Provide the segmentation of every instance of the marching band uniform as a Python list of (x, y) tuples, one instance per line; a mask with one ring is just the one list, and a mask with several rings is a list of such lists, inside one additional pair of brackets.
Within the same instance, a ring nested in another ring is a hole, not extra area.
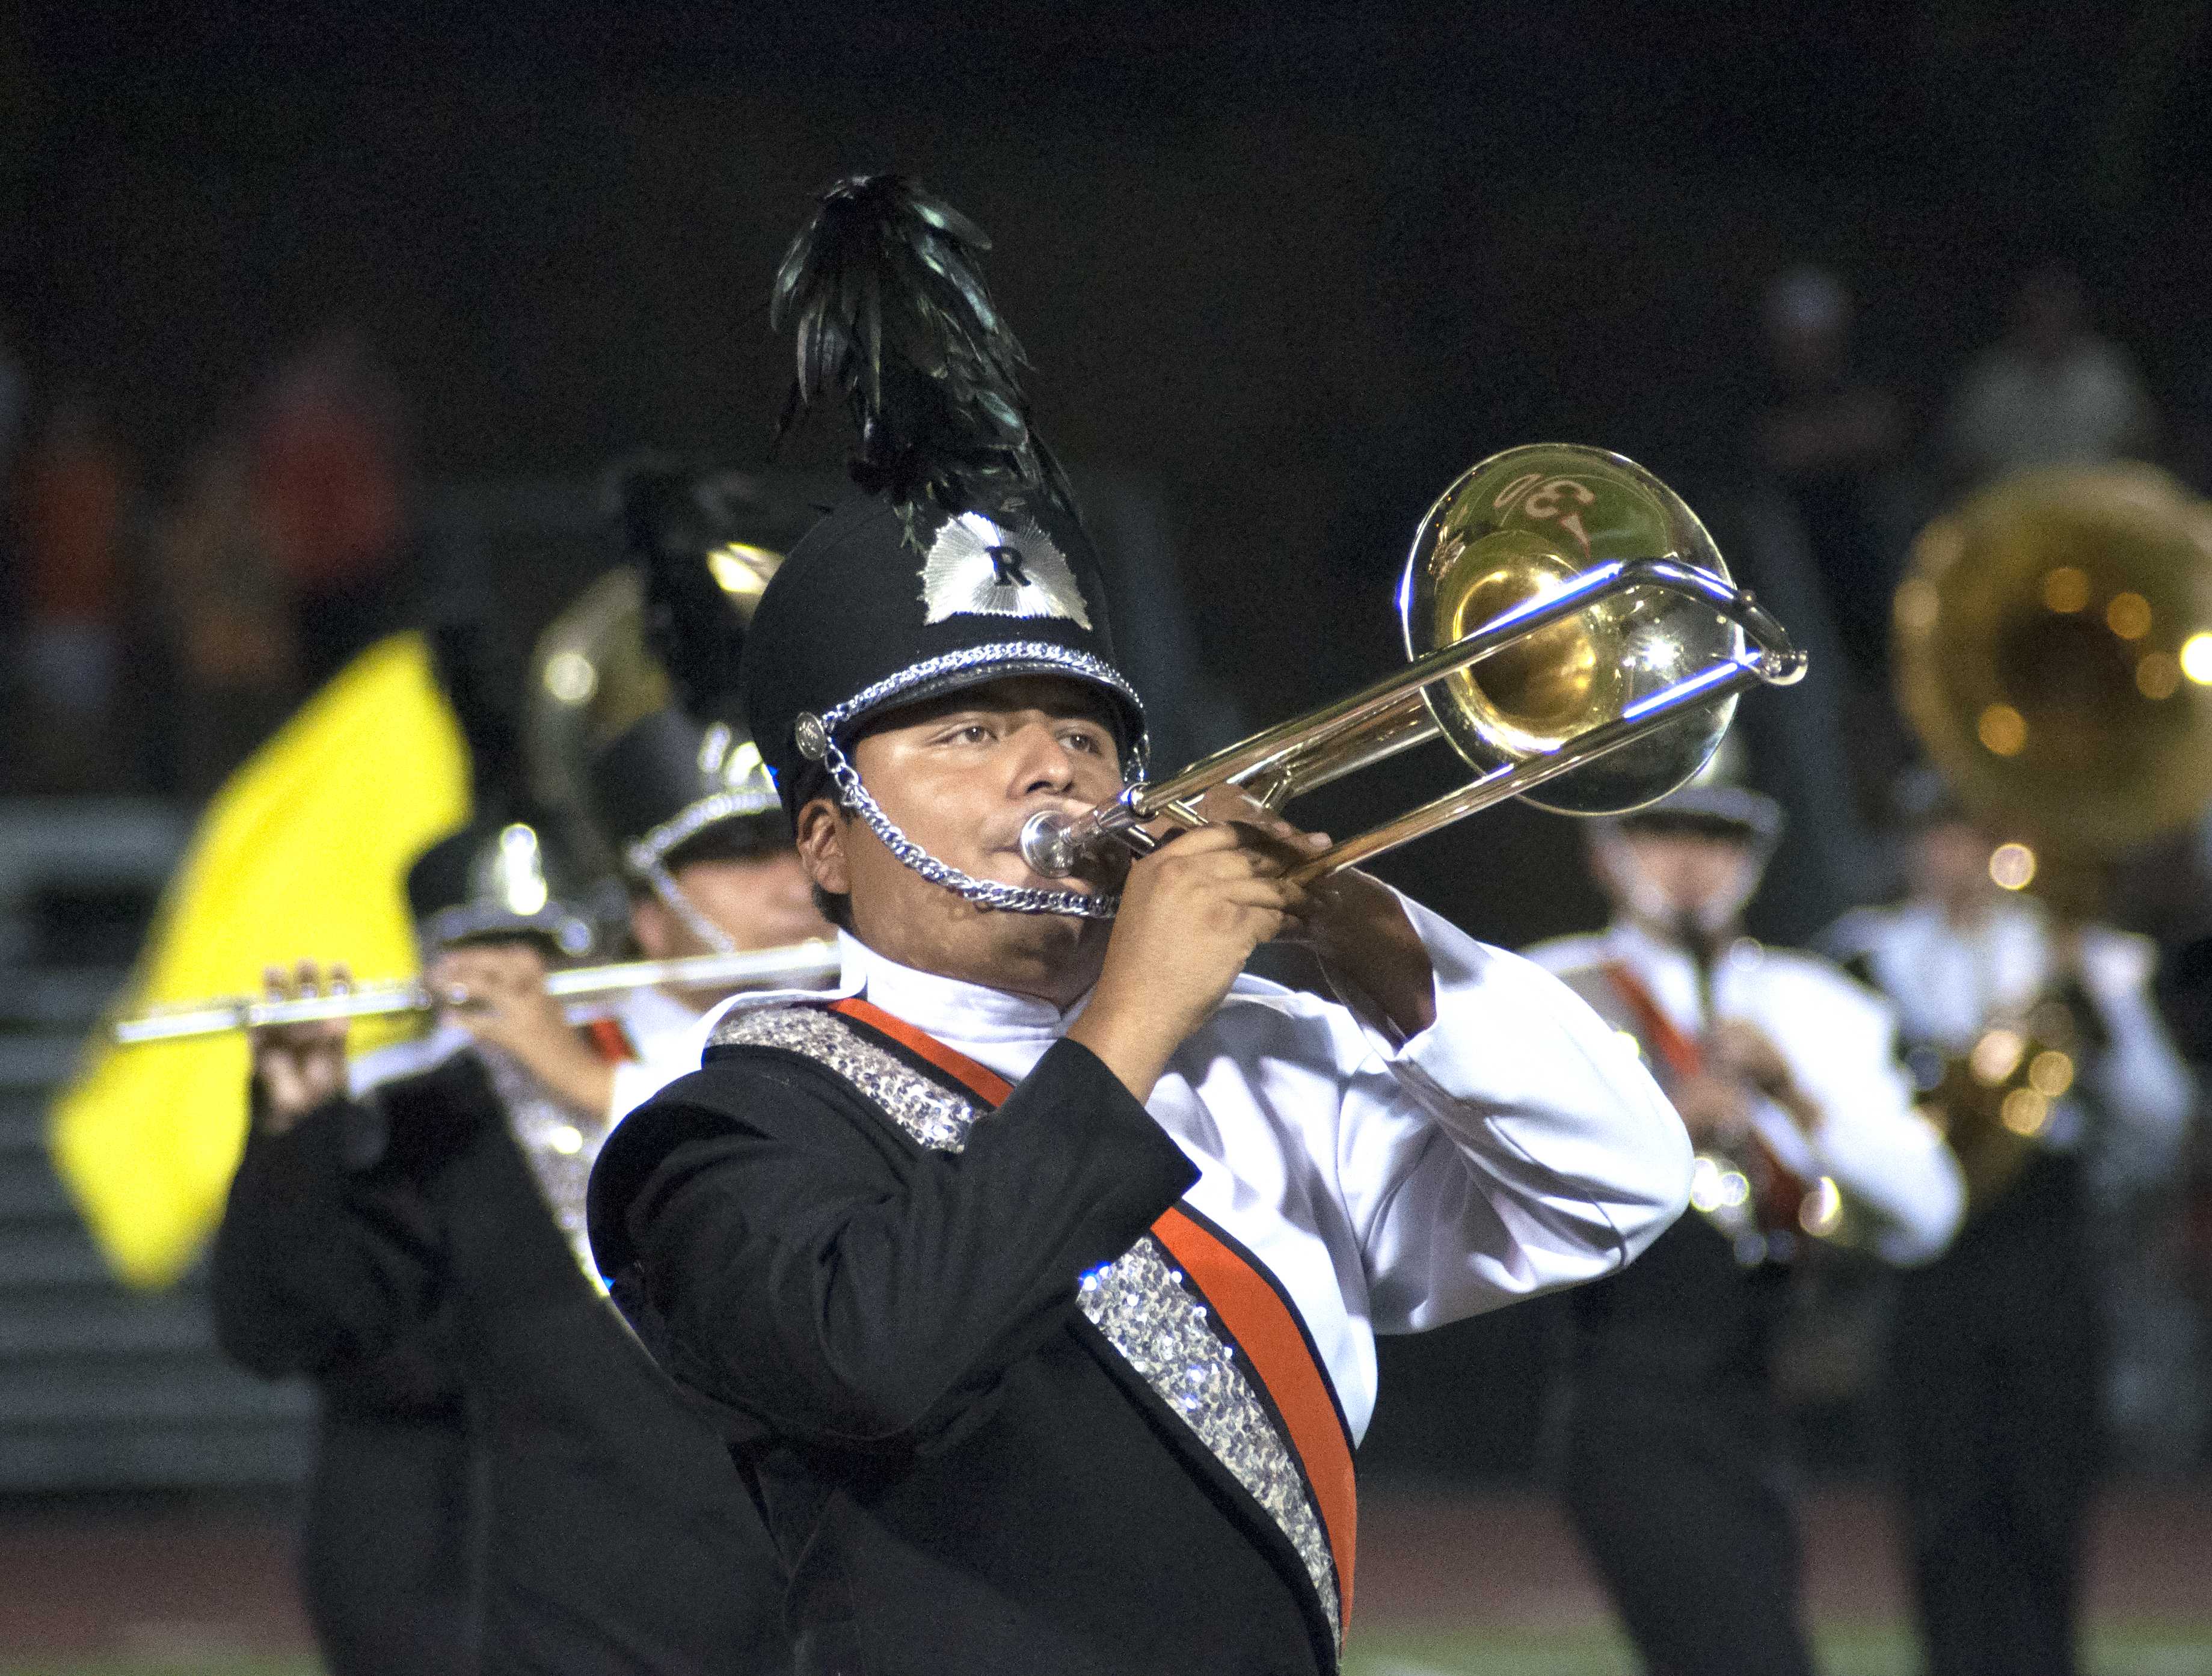
[[(1627, 1272), (1575, 1293), (1564, 1490), (1569, 1513), (1631, 1636), (1656, 1675), (1810, 1672), (1814, 1666), (1800, 1607), (1799, 1542), (1788, 1499), (1781, 1426), (1769, 1387), (1771, 1347), (1787, 1303), (1797, 1226), (1718, 1224), (1699, 1214), (1679, 1221)], [(1717, 1017), (1747, 1022), (1774, 1044), (1821, 1119), (1811, 1135), (1769, 1099), (1752, 1102), (1753, 1141), (1794, 1225), (1804, 1187), (1826, 1180), (1879, 1254), (1896, 1264), (1926, 1262), (1956, 1228), (1964, 1193), (1956, 1169), (1931, 1127), (1915, 1114), (1892, 1050), (1895, 1021), (1884, 1003), (1821, 959), (1735, 939), (1701, 974), (1688, 948), (1625, 916), (1603, 932), (1559, 939), (1529, 950), (1631, 1038), (1665, 1078), (1698, 1068), (1701, 1037)], [(1692, 786), (1620, 823), (1676, 823), (1756, 846), (1779, 827), (1767, 800), (1735, 788)], [(1710, 1205), (1713, 1166), (1702, 1159), (1695, 1203)]]
[[(1333, 1672), (1353, 1586), (1352, 1452), (1374, 1403), (1373, 1333), (1422, 1328), (1620, 1267), (1680, 1210), (1689, 1162), (1681, 1132), (1647, 1075), (1556, 981), (1407, 904), (1435, 970), (1435, 1024), (1389, 1041), (1339, 1005), (1243, 977), (1141, 1103), (1066, 1028), (1081, 1010), (899, 966), (849, 936), (836, 997), (740, 997), (714, 1025), (703, 1066), (625, 1119), (599, 1159), (590, 1200), (593, 1248), (631, 1321), (678, 1381), (716, 1411), (793, 1571), (787, 1610), (806, 1675)], [(921, 850), (869, 795), (845, 749), (869, 719), (945, 692), (1012, 675), (1054, 675), (1091, 687), (1118, 716), (1125, 763), (1142, 759), (1143, 709), (1114, 662), (1093, 554), (1048, 469), (951, 482), (923, 462), (928, 492), (850, 501), (805, 537), (765, 592), (745, 647), (746, 710), (789, 808), (828, 787), (908, 865), (988, 911), (1108, 914), (1112, 899), (974, 878)], [(889, 191), (928, 225), (889, 239), (979, 240), (953, 212), (880, 179), (840, 186), (823, 217)], [(896, 425), (863, 425), (890, 483), (918, 469)], [(803, 293), (817, 268), (803, 242), (784, 270)], [(1030, 458), (1019, 423), (982, 460)], [(875, 226), (823, 240), (850, 249), (884, 244)], [(937, 295), (945, 307), (982, 295), (978, 280)], [(1019, 414), (1018, 393), (984, 407), (995, 422)]]
[[(307, 1371), (343, 1389), (413, 1345), (434, 1342), (440, 1389), (452, 1395), (467, 1447), (439, 1492), (443, 1547), (467, 1558), (441, 1581), (475, 1649), (471, 1659), (437, 1663), (366, 1657), (347, 1669), (758, 1673), (783, 1668), (788, 1657), (775, 1608), (781, 1578), (758, 1519), (714, 1433), (694, 1417), (629, 1334), (583, 1267), (582, 1192), (608, 1120), (559, 1102), (516, 1059), (447, 1022), (424, 1038), (362, 1057), (349, 1068), (350, 1095), (306, 1115), (287, 1136), (254, 1138), (217, 1250), (218, 1316), (249, 1317), (289, 1306), (302, 1346), (319, 1334), (324, 1355), (260, 1358), (260, 1372)], [(434, 946), (520, 930), (481, 900), (424, 922)], [(270, 1161), (313, 1154), (312, 1221), (282, 1199), (308, 1170)], [(375, 1535), (403, 1552), (426, 1533), (404, 1522)], [(598, 1027), (591, 1038), (611, 1060), (629, 1053), (622, 1032)], [(340, 1494), (317, 1495), (332, 1525), (359, 1517)], [(471, 1499), (465, 1542), (453, 1531), (451, 1510)], [(356, 1618), (372, 1620), (385, 1606), (364, 1602)]]
[[(718, 1437), (693, 1414), (605, 1302), (584, 1237), (583, 1191), (599, 1144), (623, 1114), (696, 1063), (697, 1007), (655, 988), (611, 996), (579, 1026), (611, 1073), (606, 1109), (584, 1113), (557, 1097), (514, 1057), (447, 1018), (423, 1037), (357, 1060), (349, 1069), (351, 1096), (250, 1143), (217, 1254), (218, 1310), (249, 1364), (264, 1372), (313, 1371), (327, 1393), (308, 1580), (355, 1608), (316, 1612), (338, 1670), (608, 1672), (769, 1676), (788, 1667), (781, 1564)], [(740, 860), (788, 849), (789, 827), (750, 741), (728, 722), (664, 704), (591, 745), (576, 791), (638, 891), (656, 896), (707, 947), (728, 950), (733, 941), (684, 890), (678, 877), (696, 861)], [(495, 822), (429, 852), (410, 878), (426, 949), (537, 934), (574, 955), (588, 933), (552, 896), (536, 915), (517, 916), (496, 870), (517, 858), (512, 828)], [(706, 570), (705, 552), (740, 533), (685, 481), (664, 473), (651, 486), (668, 504), (645, 510), (626, 482), (623, 519), (651, 602)], [(434, 1447), (418, 1424), (362, 1444), (350, 1393), (392, 1364), (416, 1371), (434, 1400)], [(483, 792), (501, 798), (513, 765), (512, 738), (483, 703), (461, 705)], [(731, 657), (739, 623), (693, 613), (684, 677)], [(357, 1508), (391, 1503), (393, 1485), (421, 1483), (422, 1507), (399, 1508), (356, 1540)], [(417, 1576), (434, 1610), (364, 1589), (378, 1570)], [(419, 1649), (392, 1638), (419, 1617), (436, 1622)]]
[(2087, 1234), (2090, 1176), (2101, 1167), (2152, 1180), (2176, 1157), (2195, 1096), (2191, 1077), (2168, 1038), (2148, 993), (2155, 955), (2148, 940), (2098, 926), (2086, 926), (2069, 974), (2047, 912), (2033, 900), (1991, 894), (1979, 914), (1962, 926), (1931, 898), (1852, 912), (1829, 932), (1827, 945), (1896, 1005), (1914, 1060), (1932, 1068), (1969, 1048), (1992, 1019), (2025, 1016), (2039, 999), (2062, 995), (2087, 1027), (2074, 1091), (2057, 1100), (2020, 1173), (1973, 1214), (1948, 1253), (1900, 1280), (1892, 1344), (1891, 1370), (1917, 1605), (1931, 1676), (2068, 1676), (2075, 1667), (2085, 1519), (2099, 1466), (2104, 1336)]
[(334, 1102), (277, 1135), (262, 1128), (258, 1108), (211, 1254), (210, 1292), (217, 1341), (230, 1360), (266, 1379), (305, 1374), (317, 1387), (319, 1412), (299, 1564), (302, 1598), (323, 1658), (335, 1676), (403, 1676), (471, 1670), (475, 1661), (476, 1553), (471, 1536), (471, 1444), (465, 1393), (456, 1364), (451, 1308), (432, 1298), (396, 1317), (389, 1300), (415, 1294), (437, 1236), (428, 1207), (405, 1181), (374, 1167), (356, 1107)]

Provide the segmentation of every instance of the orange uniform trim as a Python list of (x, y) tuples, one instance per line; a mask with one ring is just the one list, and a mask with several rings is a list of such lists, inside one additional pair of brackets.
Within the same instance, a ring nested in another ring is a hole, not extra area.
[[(1272, 1281), (1249, 1259), (1180, 1207), (1170, 1207), (1150, 1230), (1182, 1268), (1251, 1365), (1280, 1417), (1314, 1497), (1334, 1558), (1344, 1622), (1350, 1619), (1356, 1550), (1357, 1502), (1352, 1443), (1327, 1379), (1300, 1323)], [(943, 1072), (992, 1108), (1002, 1102), (1013, 1086), (999, 1074), (863, 999), (851, 998), (830, 1004), (830, 1010), (875, 1029)]]
[(1352, 1444), (1328, 1381), (1298, 1320), (1269, 1279), (1212, 1230), (1178, 1207), (1164, 1211), (1151, 1230), (1198, 1286), (1238, 1347), (1243, 1351), (1280, 1416), (1313, 1494), (1335, 1563), (1344, 1623), (1349, 1623), (1352, 1612), (1357, 1532), (1357, 1493)]
[[(1650, 991), (1624, 962), (1607, 962), (1603, 969), (1612, 986), (1635, 1015), (1639, 1030), (1678, 1078), (1698, 1075), (1705, 1066), (1701, 1043), (1682, 1032), (1660, 1007)], [(1741, 1151), (1748, 1155), (1759, 1224), (1765, 1230), (1794, 1229), (1809, 1184), (1788, 1167), (1765, 1139), (1753, 1130), (1745, 1137)]]
[(854, 997), (831, 1003), (829, 1010), (862, 1023), (896, 1041), (948, 1075), (994, 1108), (1012, 1090), (1012, 1084), (987, 1067), (863, 999)]
[(1615, 961), (1607, 962), (1602, 969), (1607, 980), (1634, 1015), (1639, 1029), (1676, 1076), (1696, 1075), (1702, 1069), (1702, 1052), (1698, 1043), (1682, 1032), (1660, 1007), (1652, 994), (1625, 962)]
[(584, 1027), (595, 1049), (605, 1063), (617, 1064), (635, 1059), (635, 1049), (620, 1024), (613, 1017), (593, 1018)]

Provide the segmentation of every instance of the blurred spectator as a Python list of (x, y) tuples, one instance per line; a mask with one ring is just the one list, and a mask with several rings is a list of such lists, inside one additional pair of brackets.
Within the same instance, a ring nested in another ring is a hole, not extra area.
[(1753, 440), (1755, 460), (1794, 509), (1844, 652), (1862, 686), (1886, 689), (1889, 603), (1899, 562), (1897, 532), (1884, 514), (1887, 474), (1898, 465), (1905, 434), (1902, 409), (1893, 393), (1862, 374), (1851, 363), (1852, 297), (1839, 281), (1825, 270), (1808, 266), (1792, 270), (1773, 283), (1765, 298), (1764, 325), (1771, 385)]
[(25, 739), (31, 783), (40, 790), (73, 791), (104, 788), (114, 765), (107, 736), (118, 670), (122, 609), (122, 550), (129, 473), (118, 445), (93, 400), (80, 391), (65, 397), (49, 415), (24, 465), (21, 494), (21, 616), (19, 678), (29, 726)]
[(155, 556), (178, 641), (175, 648), (183, 700), (176, 720), (179, 787), (191, 796), (206, 796), (282, 720), (296, 695), (299, 658), (286, 584), (256, 522), (245, 447), (235, 436), (223, 436), (207, 446), (186, 470), (177, 501), (156, 534)]
[(2051, 262), (2030, 272), (2014, 301), (2010, 334), (1970, 366), (1956, 393), (1948, 421), (1947, 440), (1955, 477), (1971, 484), (2026, 468), (2066, 464), (2089, 464), (2146, 454), (2156, 432), (2155, 416), (2135, 366), (2126, 351), (2090, 330), (2080, 277), (2069, 265)]
[(402, 442), (397, 402), (362, 339), (349, 331), (327, 337), (278, 374), (264, 401), (251, 440), (251, 488), (258, 533), (291, 592), (302, 677), (309, 687), (319, 684), (377, 634), (391, 626), (393, 587), (406, 531)]

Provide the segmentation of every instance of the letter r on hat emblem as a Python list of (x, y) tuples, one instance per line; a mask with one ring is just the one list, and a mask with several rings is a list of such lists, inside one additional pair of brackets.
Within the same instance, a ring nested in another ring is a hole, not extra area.
[(1028, 618), (1061, 617), (1089, 630), (1091, 625), (1086, 605), (1066, 556), (1032, 519), (1011, 529), (970, 512), (949, 519), (935, 534), (921, 572), (926, 623), (935, 623), (958, 615), (983, 615)]

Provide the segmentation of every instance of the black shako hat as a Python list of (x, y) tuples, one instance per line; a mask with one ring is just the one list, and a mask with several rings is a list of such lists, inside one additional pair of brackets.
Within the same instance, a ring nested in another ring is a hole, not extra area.
[(677, 706), (653, 710), (623, 731), (595, 754), (587, 767), (587, 788), (594, 825), (617, 848), (625, 867), (641, 876), (658, 865), (677, 869), (692, 859), (734, 859), (787, 848), (792, 841), (789, 823), (757, 747), (725, 721), (702, 723)]
[(791, 814), (827, 744), (847, 747), (866, 720), (895, 708), (1008, 676), (1045, 674), (1072, 677), (1106, 695), (1127, 758), (1141, 756), (1145, 724), (1140, 698), (1115, 665), (1104, 592), (1096, 554), (1081, 526), (1061, 507), (1036, 493), (1015, 492), (984, 508), (953, 513), (929, 508), (911, 522), (880, 497), (854, 497), (827, 516), (799, 543), (765, 591), (745, 644), (742, 692), (763, 755)]
[(515, 938), (538, 940), (552, 956), (586, 954), (596, 939), (590, 919), (577, 905), (585, 900), (585, 880), (525, 791), (521, 744), (512, 695), (515, 688), (495, 622), (466, 618), (436, 625), (430, 633), (434, 668), (459, 725), (468, 754), (473, 817), (469, 825), (428, 847), (411, 864), (404, 883), (409, 905), (424, 955), (474, 939)]
[(1014, 911), (1110, 915), (1114, 900), (1066, 890), (1018, 890), (961, 874), (907, 839), (866, 792), (845, 751), (862, 724), (896, 707), (1010, 676), (1057, 674), (1103, 693), (1121, 734), (1124, 773), (1142, 774), (1145, 726), (1141, 701), (1115, 665), (1100, 567), (1060, 466), (1030, 428), (1018, 374), (1027, 358), (993, 305), (975, 260), (989, 242), (972, 223), (908, 179), (881, 174), (841, 181), (826, 193), (784, 259), (775, 286), (773, 320), (796, 325), (797, 372), (782, 429), (827, 397), (842, 404), (857, 440), (849, 471), (860, 489), (802, 537), (764, 592), (746, 638), (740, 681), (744, 712), (791, 817), (827, 776), (839, 796), (906, 865), (975, 902)]
[(540, 942), (555, 956), (580, 956), (589, 952), (595, 940), (592, 921), (574, 905), (582, 896), (582, 882), (544, 821), (483, 819), (433, 845), (410, 865), (405, 888), (419, 940), (426, 955), (477, 940), (527, 939)]

